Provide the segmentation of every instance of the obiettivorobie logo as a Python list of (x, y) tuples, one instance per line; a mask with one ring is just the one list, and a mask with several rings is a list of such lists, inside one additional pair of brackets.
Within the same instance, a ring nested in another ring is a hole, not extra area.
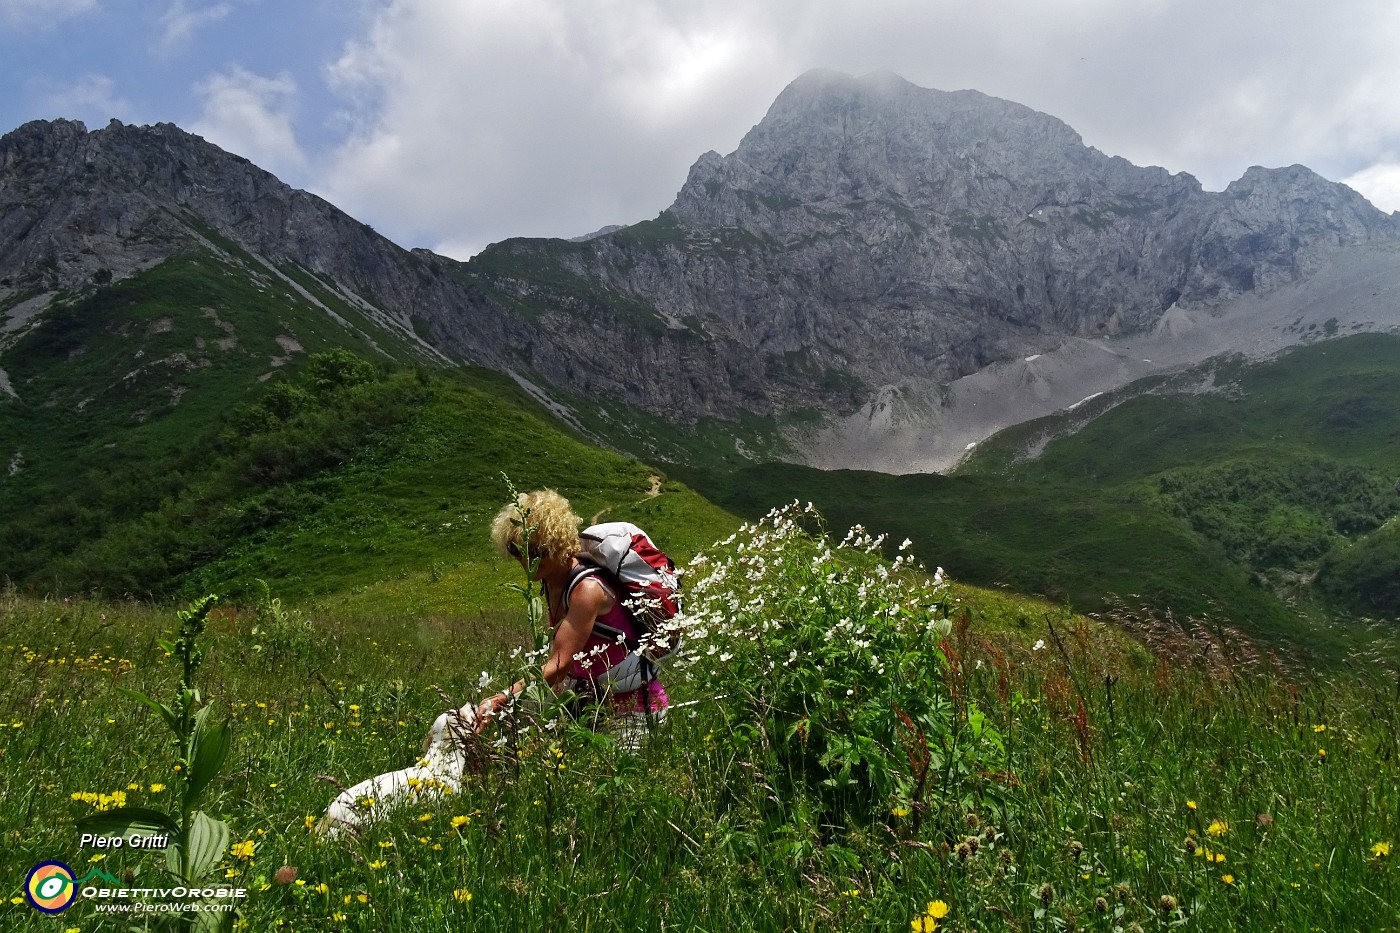
[(117, 885), (118, 880), (105, 872), (95, 869), (80, 879), (75, 878), (72, 868), (61, 862), (51, 860), (39, 863), (31, 869), (26, 879), (24, 892), (26, 898), (35, 909), (51, 914), (61, 913), (74, 903), (81, 886), (94, 879)]
[[(232, 911), (237, 907), (227, 899), (236, 901), (247, 897), (247, 888), (178, 886), (165, 888), (123, 886), (119, 879), (96, 868), (81, 878), (75, 878), (72, 868), (61, 862), (50, 860), (35, 865), (27, 875), (24, 892), (26, 899), (37, 910), (50, 914), (62, 913), (80, 897), (110, 902), (114, 900), (124, 902), (99, 904), (98, 911), (168, 911), (177, 912), (205, 910), (213, 912)], [(142, 897), (175, 898), (175, 902), (157, 903), (128, 900)], [(101, 887), (88, 882), (101, 882)]]

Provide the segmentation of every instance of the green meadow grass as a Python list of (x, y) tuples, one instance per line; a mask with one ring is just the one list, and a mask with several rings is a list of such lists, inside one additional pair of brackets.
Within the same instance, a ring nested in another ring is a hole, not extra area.
[[(1400, 926), (1400, 812), (1400, 681), (1371, 657), (1329, 675), (1282, 667), (1236, 633), (1138, 617), (1109, 625), (1020, 597), (957, 586), (943, 609), (949, 632), (926, 645), (937, 667), (911, 688), (953, 710), (952, 733), (928, 747), (943, 756), (975, 709), (996, 736), (995, 772), (946, 775), (907, 798), (898, 791), (834, 806), (816, 771), (783, 769), (780, 747), (802, 753), (805, 731), (776, 732), (715, 692), (719, 661), (667, 676), (678, 708), (636, 755), (578, 726), (533, 733), (446, 799), (407, 808), (354, 841), (320, 841), (306, 830), (337, 791), (318, 774), (346, 784), (412, 763), (427, 725), (444, 706), (476, 699), (481, 672), (511, 677), (510, 651), (526, 640), (523, 612), (500, 600), (474, 613), (376, 613), (324, 606), (305, 610), (314, 638), (289, 640), (270, 653), (252, 610), (218, 609), (207, 636), (203, 691), (235, 727), (234, 751), (206, 806), (231, 822), (240, 855), (226, 854), (217, 876), (250, 889), (239, 928), (364, 931), (465, 929), (902, 930), (933, 919), (945, 930), (1154, 930), (1380, 930)], [(12, 890), (0, 910), (5, 930), (106, 929), (81, 902), (55, 923), (16, 899), (28, 868), (46, 858), (152, 882), (158, 862), (149, 852), (79, 850), (73, 823), (95, 808), (74, 795), (125, 793), (129, 805), (168, 807), (172, 753), (164, 728), (118, 688), (168, 696), (178, 672), (154, 641), (174, 624), (173, 610), (134, 603), (38, 600), (7, 594), (0, 605), (0, 822), (6, 835), (0, 870)], [(797, 536), (733, 585), (775, 594), (767, 608), (744, 596), (749, 627), (767, 623), (782, 682), (842, 683), (842, 669), (787, 658), (785, 637), (884, 577), (869, 562), (819, 538)], [(711, 564), (750, 568), (754, 554), (731, 544), (706, 548)], [(710, 634), (714, 644), (763, 653), (746, 630)], [(913, 772), (918, 746), (883, 751), (895, 772)], [(802, 569), (825, 549), (840, 572), (825, 578)], [(897, 569), (891, 594), (917, 581)], [(707, 590), (708, 605), (724, 606), (723, 588)]]

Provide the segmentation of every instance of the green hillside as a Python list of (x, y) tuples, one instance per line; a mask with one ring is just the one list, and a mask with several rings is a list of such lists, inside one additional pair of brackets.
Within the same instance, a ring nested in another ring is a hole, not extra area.
[(661, 482), (654, 495), (651, 468), (573, 438), (508, 379), (481, 371), (410, 366), (418, 356), (411, 345), (363, 318), (337, 293), (300, 270), (257, 272), (250, 257), (208, 253), (176, 258), (115, 285), (61, 302), (0, 356), (19, 397), (0, 399), (0, 429), (12, 467), (0, 480), (0, 568), (13, 584), (37, 591), (163, 597), (208, 589), (238, 593), (262, 578), (281, 596), (296, 599), (356, 592), (372, 605), (496, 604), (504, 567), (487, 552), (484, 522), (506, 498), (505, 473), (520, 488), (550, 484), (571, 497), (585, 518), (601, 513), (642, 523), (680, 557), (730, 531), (737, 522), (676, 484)]
[[(1303, 348), (1269, 364), (1227, 363), (1215, 371), (1218, 393), (1130, 396), (1072, 434), (1070, 415), (1022, 425), (984, 443), (964, 469), (954, 476), (824, 472), (791, 465), (767, 464), (726, 472), (715, 470), (674, 471), (714, 501), (752, 517), (777, 497), (813, 501), (838, 525), (857, 521), (913, 542), (915, 551), (926, 563), (943, 565), (956, 579), (1046, 596), (1092, 612), (1148, 611), (1158, 615), (1209, 617), (1238, 626), (1269, 644), (1323, 657), (1340, 657), (1353, 631), (1336, 620), (1357, 617), (1400, 618), (1393, 580), (1400, 579), (1393, 520), (1400, 510), (1400, 337), (1364, 335)], [(1047, 434), (1056, 438), (1033, 460), (1023, 452)]]

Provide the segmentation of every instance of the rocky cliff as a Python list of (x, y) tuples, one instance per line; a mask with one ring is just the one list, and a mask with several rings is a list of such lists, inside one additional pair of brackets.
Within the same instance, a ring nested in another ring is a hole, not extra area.
[(1151, 328), (1171, 306), (1200, 307), (1305, 278), (1341, 248), (1400, 236), (1400, 220), (1378, 211), (1356, 193), (1300, 167), (1252, 170), (1222, 193), (1207, 192), (1189, 175), (1138, 167), (1085, 146), (1075, 132), (1055, 118), (972, 91), (948, 93), (920, 88), (892, 75), (850, 76), (814, 71), (793, 82), (729, 156), (707, 153), (696, 162), (674, 204), (656, 220), (562, 251), (550, 243), (517, 241), (494, 247), (518, 268), (546, 263), (606, 285), (655, 309), (672, 334), (703, 333), (764, 378), (757, 384), (733, 378), (734, 365), (721, 367), (719, 380), (672, 370), (653, 383), (686, 386), (704, 394), (664, 395), (665, 389), (636, 390), (649, 408), (721, 413), (736, 406), (791, 408), (814, 402), (839, 409), (869, 401), (879, 387), (914, 378), (950, 381), (994, 362), (1051, 348), (1067, 336), (1117, 335)]

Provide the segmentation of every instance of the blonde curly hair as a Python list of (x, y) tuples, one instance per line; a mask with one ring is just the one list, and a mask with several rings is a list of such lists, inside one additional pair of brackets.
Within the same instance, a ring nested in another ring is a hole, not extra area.
[(523, 540), (526, 529), (530, 529), (529, 551), (534, 558), (548, 556), (562, 562), (576, 555), (579, 549), (578, 532), (583, 521), (574, 513), (568, 500), (551, 488), (518, 494), (515, 502), (506, 505), (497, 514), (491, 523), (491, 539), (500, 552), (512, 557), (517, 557), (526, 551)]

